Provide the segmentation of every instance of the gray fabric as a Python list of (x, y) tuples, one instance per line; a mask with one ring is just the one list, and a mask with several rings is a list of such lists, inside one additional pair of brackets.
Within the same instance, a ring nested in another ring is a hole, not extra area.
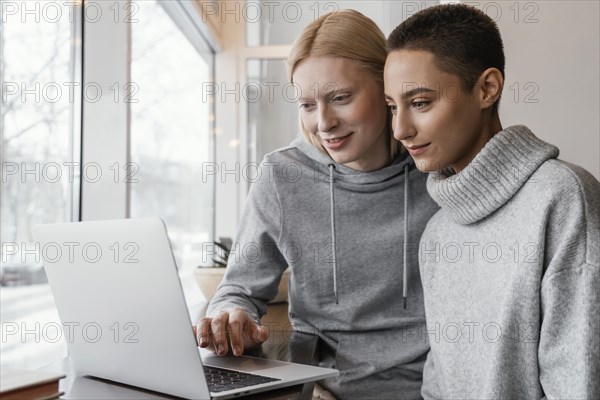
[(440, 174), (431, 174), (428, 181), (429, 194), (443, 207), (430, 221), (422, 237), (420, 253), (420, 266), (423, 282), (428, 335), (431, 345), (424, 372), (423, 396), (427, 398), (494, 399), (525, 398), (600, 399), (599, 311), (600, 289), (599, 249), (600, 237), (600, 183), (582, 168), (557, 160), (558, 149), (540, 140), (523, 125), (505, 129), (493, 137), (465, 170), (447, 178)]
[[(267, 155), (261, 165), (261, 178), (252, 184), (240, 225), (236, 241), (223, 282), (209, 307), (208, 315), (213, 315), (222, 309), (242, 308), (257, 320), (266, 310), (266, 302), (275, 296), (281, 274), (288, 264), (292, 271), (289, 284), (290, 318), (296, 331), (311, 333), (319, 336), (318, 357), (320, 365), (340, 369), (339, 378), (322, 382), (323, 386), (340, 398), (371, 398), (376, 394), (378, 398), (419, 398), (423, 364), (429, 347), (427, 341), (413, 334), (425, 326), (421, 283), (418, 268), (418, 243), (427, 220), (439, 209), (426, 192), (426, 175), (419, 172), (408, 155), (399, 155), (392, 165), (369, 173), (358, 172), (337, 163), (300, 138), (288, 147)], [(336, 237), (337, 285), (335, 292), (331, 217), (332, 207), (329, 167), (332, 163), (335, 167), (333, 187), (335, 194), (334, 227)], [(406, 310), (402, 303), (403, 269), (403, 223), (407, 217), (407, 254), (408, 299)], [(406, 170), (410, 176), (410, 200), (404, 208)]]
[[(330, 196), (330, 210), (331, 232), (332, 243), (337, 243), (336, 235), (335, 222), (335, 199), (334, 184), (335, 180), (334, 175), (335, 171), (335, 167), (333, 164), (329, 164), (329, 174)], [(339, 298), (337, 290), (337, 251), (336, 246), (332, 246), (332, 255), (333, 277), (333, 288), (335, 299), (336, 304), (339, 304)]]
[[(408, 228), (408, 218), (404, 218), (403, 225), (404, 230), (403, 231), (403, 287), (402, 291), (403, 301), (403, 306), (405, 310), (406, 308), (408, 289), (408, 281), (407, 277), (408, 269), (407, 271), (408, 236), (407, 232)], [(409, 183), (408, 165), (405, 165), (405, 172), (406, 178), (404, 184), (404, 216), (408, 215)]]

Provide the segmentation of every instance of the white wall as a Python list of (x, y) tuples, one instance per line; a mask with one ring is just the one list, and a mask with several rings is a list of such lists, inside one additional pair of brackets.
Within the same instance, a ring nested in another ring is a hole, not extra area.
[[(531, 6), (526, 10), (521, 6), (518, 24), (514, 22), (515, 12), (504, 5), (505, 12), (498, 22), (504, 40), (506, 59), (506, 82), (500, 110), (501, 119), (505, 126), (513, 124), (526, 124), (541, 138), (559, 147), (561, 159), (583, 166), (598, 179), (600, 175), (600, 65), (599, 57), (600, 39), (599, 17), (600, 13), (600, 1), (543, 1), (534, 3), (538, 9)], [(531, 17), (538, 22), (524, 23), (525, 16), (535, 12)]]

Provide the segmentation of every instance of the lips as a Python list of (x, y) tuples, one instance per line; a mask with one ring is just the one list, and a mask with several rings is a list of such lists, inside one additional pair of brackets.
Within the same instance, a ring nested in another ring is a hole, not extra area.
[(325, 147), (330, 150), (338, 150), (340, 149), (348, 143), (352, 134), (352, 133), (343, 136), (327, 138), (322, 138), (322, 142)]
[(426, 143), (428, 144), (419, 145), (405, 146), (411, 155), (412, 156), (423, 154), (426, 150), (427, 152), (428, 146), (432, 143)]

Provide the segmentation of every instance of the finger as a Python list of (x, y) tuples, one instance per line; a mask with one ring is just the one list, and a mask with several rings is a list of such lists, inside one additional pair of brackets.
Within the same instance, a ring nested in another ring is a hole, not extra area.
[(212, 320), (210, 326), (212, 333), (212, 340), (218, 355), (222, 356), (227, 354), (229, 350), (228, 345), (227, 329), (229, 314), (224, 311), (220, 311)]
[(229, 338), (232, 350), (234, 355), (238, 356), (242, 354), (244, 350), (244, 343), (243, 332), (246, 325), (250, 322), (250, 318), (248, 316), (243, 310), (239, 309), (235, 309), (229, 314), (228, 333)]
[(197, 334), (198, 338), (197, 339), (200, 346), (201, 347), (205, 348), (212, 344), (212, 339), (211, 326), (212, 318), (208, 317), (204, 317), (200, 322), (199, 327), (201, 329), (197, 329)]
[(244, 346), (242, 338), (241, 329), (242, 331), (242, 326), (239, 322), (235, 321), (231, 322), (231, 318), (227, 330), (230, 344), (232, 351), (234, 355), (238, 356), (242, 354), (244, 350)]

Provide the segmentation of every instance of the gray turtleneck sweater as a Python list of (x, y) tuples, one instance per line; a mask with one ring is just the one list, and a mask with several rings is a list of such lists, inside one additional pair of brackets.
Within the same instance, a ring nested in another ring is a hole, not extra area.
[(599, 259), (600, 237), (600, 184), (591, 174), (577, 166), (557, 160), (559, 149), (536, 138), (525, 126), (513, 126), (496, 134), (464, 170), (448, 178), (438, 173), (429, 175), (428, 191), (442, 209), (429, 221), (420, 245), (420, 266), (423, 283), (428, 334), (431, 345), (424, 372), (423, 397), (439, 399), (538, 399), (546, 397), (560, 399), (600, 399), (600, 274)]
[[(240, 307), (257, 320), (266, 312), (266, 303), (275, 296), (280, 276), (289, 264), (291, 271), (289, 294), (289, 316), (295, 331), (313, 334), (319, 339), (317, 359), (321, 366), (337, 368), (340, 377), (323, 382), (323, 386), (339, 398), (356, 399), (412, 399), (420, 397), (422, 370), (429, 346), (426, 340), (417, 334), (425, 325), (421, 283), (418, 267), (418, 242), (428, 220), (438, 209), (426, 190), (426, 174), (419, 172), (408, 155), (399, 155), (390, 166), (368, 173), (353, 170), (338, 164), (301, 138), (288, 147), (267, 155), (262, 163), (260, 179), (252, 184), (240, 225), (224, 279), (206, 315), (215, 315), (219, 310)], [(403, 305), (403, 287), (405, 275), (407, 284), (407, 304)], [(334, 252), (332, 242), (338, 243)]]

